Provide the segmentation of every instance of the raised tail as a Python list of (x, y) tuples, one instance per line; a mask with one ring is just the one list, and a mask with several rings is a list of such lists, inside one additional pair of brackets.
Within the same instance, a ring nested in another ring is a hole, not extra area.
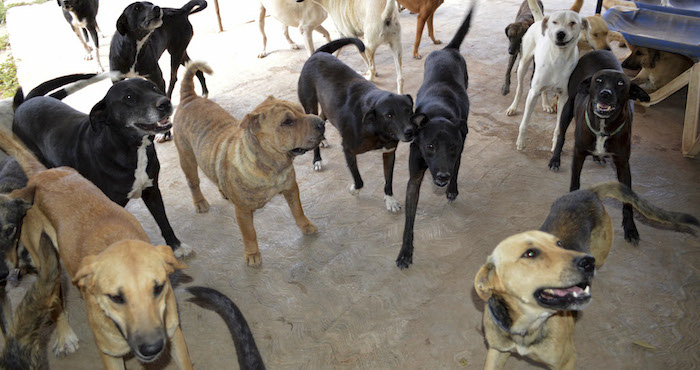
[(393, 16), (393, 14), (395, 10), (396, 4), (396, 0), (386, 0), (386, 3), (385, 8), (382, 13), (382, 18), (381, 18), (384, 22), (386, 26), (389, 26)]
[(625, 203), (629, 203), (643, 215), (649, 219), (663, 223), (672, 225), (677, 228), (683, 226), (691, 225), (696, 227), (700, 226), (700, 221), (695, 217), (689, 214), (669, 211), (662, 209), (651, 204), (634, 192), (624, 184), (617, 182), (610, 182), (597, 185), (587, 189), (594, 193), (600, 199), (607, 197), (613, 198)]
[(105, 79), (111, 75), (108, 71), (100, 74), (75, 74), (63, 76), (46, 81), (32, 89), (25, 97), (21, 86), (17, 91), (13, 100), (13, 109), (16, 110), (18, 106), (28, 99), (39, 96), (44, 96), (50, 92), (63, 87), (63, 88), (57, 91), (53, 92), (50, 96), (60, 100), (73, 93), (85, 87)]
[(236, 305), (225, 295), (213, 289), (206, 287), (189, 287), (185, 289), (195, 297), (187, 299), (201, 307), (214, 311), (220, 315), (228, 327), (235, 346), (240, 369), (265, 369), (263, 361), (260, 355), (251, 331), (244, 317)]
[(9, 155), (15, 158), (22, 168), (28, 178), (30, 178), (38, 172), (46, 170), (46, 168), (24, 144), (14, 134), (0, 129), (0, 148)]
[(197, 95), (194, 88), (194, 83), (193, 78), (196, 73), (200, 70), (209, 75), (213, 74), (213, 70), (206, 62), (200, 61), (190, 61), (185, 65), (186, 71), (181, 83), (180, 94), (180, 99), (183, 100), (187, 98), (193, 97)]
[(447, 45), (445, 48), (446, 49), (450, 48), (459, 50), (462, 43), (469, 30), (473, 11), (474, 7), (472, 7), (451, 41)]
[[(184, 12), (190, 14), (190, 15), (201, 11), (205, 9), (208, 5), (206, 1), (204, 0), (192, 0), (180, 8), (179, 11)], [(196, 7), (196, 9), (192, 9)]]
[(574, 5), (573, 3), (570, 9), (570, 10), (575, 12), (578, 13), (579, 13), (581, 9), (584, 2), (583, 0), (575, 0)]
[(542, 10), (537, 3), (537, 0), (528, 0), (528, 4), (531, 12), (535, 21), (536, 22), (540, 21), (544, 19), (544, 16)]
[(365, 45), (360, 39), (356, 38), (342, 38), (340, 39), (334, 40), (316, 49), (315, 53), (323, 52), (326, 53), (332, 53), (345, 46), (350, 44), (354, 44), (358, 49), (360, 53), (364, 53), (365, 49)]

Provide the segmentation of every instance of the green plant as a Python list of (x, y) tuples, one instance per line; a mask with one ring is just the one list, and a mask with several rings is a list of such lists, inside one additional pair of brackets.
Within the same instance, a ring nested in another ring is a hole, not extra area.
[(9, 35), (7, 34), (0, 36), (0, 51), (2, 51), (8, 48), (9, 44)]
[(17, 68), (11, 53), (6, 60), (0, 64), (0, 90), (1, 98), (5, 98), (12, 97), (16, 91), (19, 86), (17, 78)]
[(5, 23), (6, 19), (6, 14), (7, 10), (13, 7), (18, 6), (30, 5), (37, 4), (41, 4), (46, 2), (50, 0), (39, 0), (27, 1), (16, 3), (11, 4), (8, 6), (5, 5), (4, 0), (0, 0), (0, 23)]

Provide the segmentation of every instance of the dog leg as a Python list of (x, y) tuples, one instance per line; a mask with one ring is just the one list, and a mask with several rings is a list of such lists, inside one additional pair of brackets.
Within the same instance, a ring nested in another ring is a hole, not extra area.
[(165, 241), (173, 250), (176, 257), (184, 257), (192, 253), (192, 248), (186, 244), (180, 242), (180, 241), (175, 235), (169, 222), (165, 211), (161, 193), (157, 186), (152, 186), (142, 190), (142, 198), (146, 206), (154, 218), (160, 229)]
[(61, 306), (56, 318), (56, 329), (57, 337), (55, 343), (54, 341), (53, 350), (54, 354), (58, 357), (68, 355), (75, 352), (79, 347), (79, 339), (69, 324), (66, 314), (63, 307), (63, 299), (61, 296), (60, 302), (56, 304)]
[(94, 58), (96, 61), (98, 68), (99, 73), (104, 72), (104, 68), (99, 57), (99, 41), (97, 33), (96, 26), (94, 27), (90, 27), (89, 29), (90, 35), (93, 41), (94, 47)]
[(517, 84), (513, 102), (506, 111), (506, 116), (511, 116), (515, 114), (522, 94), (523, 88), (523, 84), (525, 72), (527, 68), (531, 59), (527, 57), (521, 52), (521, 59), (520, 59), (517, 71)]
[(401, 208), (400, 204), (393, 196), (393, 173), (395, 162), (395, 148), (391, 152), (387, 152), (383, 153), (383, 167), (385, 179), (384, 196), (385, 206), (387, 210), (393, 213), (397, 213)]
[(193, 369), (185, 339), (180, 327), (178, 326), (172, 338), (170, 338), (170, 342), (171, 350), (170, 349), (171, 356), (174, 360), (178, 368), (182, 370), (189, 370)]
[(457, 185), (458, 176), (461, 160), (461, 152), (459, 157), (458, 155), (454, 168), (452, 172), (453, 174), (447, 187), (446, 196), (449, 202), (453, 202), (457, 197), (459, 193), (458, 190), (458, 183)]
[(430, 37), (434, 44), (442, 44), (441, 40), (435, 38), (434, 33), (433, 24), (433, 20), (435, 9), (430, 15), (427, 20), (428, 32), (429, 37)]
[(374, 60), (375, 49), (373, 48), (366, 47), (365, 52), (366, 57), (365, 61), (367, 64), (368, 69), (364, 74), (365, 78), (369, 81), (373, 81), (377, 76), (375, 67)]
[[(395, 67), (397, 79), (397, 94), (403, 94), (403, 86), (404, 80), (402, 74), (402, 47), (400, 41), (397, 36), (397, 40), (390, 43), (390, 48), (392, 49), (393, 53)], [(372, 59), (372, 64), (374, 67), (374, 60)], [(372, 53), (372, 58), (375, 57)]]
[(408, 268), (412, 263), (412, 258), (414, 249), (413, 242), (413, 232), (415, 219), (420, 192), (421, 185), (427, 166), (419, 151), (412, 146), (410, 151), (409, 160), (409, 169), (410, 177), (407, 185), (405, 207), (405, 222), (402, 245), (401, 249), (396, 260), (397, 266), (401, 269)]
[(72, 26), (71, 26), (74, 32), (83, 46), (86, 52), (86, 56), (83, 58), (86, 60), (91, 60), (92, 58), (92, 48), (88, 45), (84, 39), (80, 29), (78, 27)]
[(107, 354), (99, 350), (101, 360), (103, 365), (103, 368), (107, 370), (126, 370), (125, 364), (123, 358), (119, 357), (114, 357)]
[(416, 33), (413, 51), (413, 58), (417, 59), (421, 59), (421, 55), (418, 52), (423, 30), (428, 17), (424, 12), (418, 14), (417, 20), (417, 24)]
[(258, 23), (260, 32), (262, 36), (263, 46), (262, 52), (258, 54), (258, 58), (263, 58), (267, 56), (266, 47), (267, 39), (264, 28), (265, 26), (265, 19), (266, 11), (265, 7), (261, 5), (260, 8)]
[(254, 225), (253, 216), (254, 210), (245, 209), (237, 206), (235, 206), (235, 212), (237, 221), (242, 237), (244, 245), (244, 258), (247, 265), (252, 267), (256, 267), (260, 266), (262, 261), (258, 246), (256, 233)]
[(550, 102), (549, 97), (549, 92), (545, 90), (541, 93), (542, 103), (543, 110), (547, 113), (552, 113), (556, 112), (556, 107), (555, 103)]
[(323, 170), (322, 157), (321, 159), (320, 149), (321, 145), (320, 145), (314, 149), (313, 170), (319, 172)]
[(319, 230), (304, 214), (300, 199), (298, 184), (294, 180), (292, 188), (282, 192), (286, 200), (298, 227), (305, 234), (311, 234), (315, 233)]
[(510, 356), (510, 352), (501, 352), (493, 348), (489, 348), (487, 355), (486, 362), (483, 370), (499, 370), (503, 368), (506, 362)]
[[(633, 214), (633, 208), (631, 204), (625, 203), (623, 206), (623, 217), (622, 224), (624, 232), (624, 237), (626, 241), (636, 246), (639, 244), (639, 234), (634, 221)], [(622, 158), (618, 156), (613, 156), (613, 162), (615, 165), (619, 182), (628, 186), (631, 190), (631, 176), (628, 158)]]
[(101, 30), (98, 24), (97, 23), (96, 21), (95, 24), (95, 28), (96, 30), (99, 34), (101, 38), (105, 38), (105, 36)]
[(510, 56), (509, 61), (505, 77), (505, 82), (502, 88), (502, 95), (504, 96), (508, 94), (510, 90), (511, 79), (511, 75), (512, 69), (515, 63), (518, 54), (517, 53)]
[[(553, 133), (551, 151), (554, 152), (556, 148), (558, 139), (559, 137), (561, 127), (560, 123), (562, 118), (562, 109), (557, 110), (557, 119)], [(568, 94), (566, 93), (562, 93), (559, 95), (559, 99), (568, 103)]]
[(349, 150), (344, 150), (344, 152), (348, 168), (352, 175), (354, 182), (350, 187), (349, 191), (351, 195), (355, 196), (359, 195), (360, 191), (364, 185), (359, 172), (357, 165), (356, 156), (348, 151)]
[(574, 100), (575, 96), (574, 96), (567, 99), (565, 104), (558, 119), (557, 124), (559, 127), (559, 132), (552, 156), (549, 163), (549, 168), (554, 171), (558, 171), (560, 167), (560, 159), (565, 139), (566, 132), (574, 114)]
[(315, 49), (313, 42), (313, 40), (312, 29), (308, 29), (300, 27), (300, 29), (304, 37), (304, 41), (308, 56), (310, 57), (314, 53)]
[(178, 153), (179, 160), (181, 168), (186, 178), (188, 186), (191, 192), (194, 206), (197, 213), (205, 213), (209, 211), (210, 206), (206, 199), (203, 195), (200, 188), (200, 181), (198, 171), (198, 167), (196, 162), (196, 158), (189, 144), (183, 139), (176, 138), (175, 142)]
[(331, 38), (329, 33), (322, 25), (318, 25), (315, 29), (317, 32), (321, 33), (323, 37), (328, 41), (326, 42), (331, 42)]
[(283, 26), (283, 32), (286, 39), (290, 45), (290, 48), (294, 50), (298, 50), (300, 46), (293, 42), (289, 35), (288, 26), (284, 25), (286, 26)]
[(573, 158), (571, 172), (570, 192), (580, 189), (580, 176), (583, 165), (587, 155), (583, 152), (574, 148)]
[(522, 120), (519, 127), (519, 133), (518, 137), (516, 141), (516, 148), (520, 151), (524, 149), (526, 145), (528, 134), (527, 132), (529, 123), (532, 113), (534, 109), (534, 104), (541, 92), (541, 88), (535, 85), (529, 91), (527, 96), (525, 108)]

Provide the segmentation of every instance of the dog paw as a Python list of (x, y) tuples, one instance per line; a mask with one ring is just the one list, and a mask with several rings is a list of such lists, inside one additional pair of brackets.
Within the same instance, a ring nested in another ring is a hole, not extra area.
[(321, 148), (326, 148), (330, 147), (330, 144), (327, 139), (323, 139), (320, 143), (319, 146)]
[(517, 107), (511, 106), (505, 112), (507, 116), (513, 116), (516, 112), (516, 108)]
[(60, 357), (68, 355), (74, 353), (79, 347), (79, 339), (70, 326), (62, 332), (57, 332), (58, 337), (56, 339), (53, 346), (53, 351), (56, 357)]
[(262, 59), (263, 58), (264, 58), (269, 55), (267, 52), (263, 51), (264, 52), (259, 53), (257, 57)]
[(319, 172), (323, 170), (323, 168), (322, 161), (317, 161), (313, 163), (313, 170)]
[(543, 110), (547, 113), (555, 113), (556, 111), (556, 106), (552, 105), (543, 105)]
[(519, 135), (516, 141), (516, 148), (518, 151), (522, 151), (526, 146), (527, 136), (523, 135)]
[(300, 226), (300, 230), (301, 230), (303, 234), (307, 235), (316, 233), (317, 231), (318, 233), (318, 228), (312, 223), (309, 221), (306, 225)]
[(447, 191), (446, 193), (446, 197), (447, 199), (450, 203), (456, 200), (457, 197), (459, 193), (458, 191), (452, 192)]
[(355, 184), (351, 184), (349, 190), (350, 194), (354, 196), (358, 196), (360, 194), (360, 190), (362, 189), (357, 189), (355, 188)]
[(161, 134), (157, 134), (155, 137), (155, 141), (158, 143), (162, 143), (173, 140), (172, 139), (172, 135), (171, 131), (168, 131), (168, 132)]
[(207, 200), (206, 199), (202, 199), (194, 203), (195, 207), (197, 213), (207, 213), (209, 210), (210, 206)]
[(442, 41), (438, 39), (435, 39), (433, 40), (434, 44), (442, 44)]
[(414, 53), (413, 56), (413, 58), (418, 60), (422, 58), (422, 56), (418, 53)]
[(175, 249), (174, 250), (174, 254), (176, 258), (182, 258), (187, 257), (193, 254), (194, 251), (192, 247), (184, 243), (181, 243), (180, 246)]
[(392, 213), (397, 213), (399, 212), (401, 208), (401, 204), (392, 196), (388, 195), (384, 195), (385, 206), (388, 211)]
[(299, 50), (300, 48), (301, 47), (297, 44), (295, 43), (291, 43), (293, 44), (290, 44), (290, 48), (293, 50)]
[(251, 254), (245, 253), (245, 257), (246, 265), (252, 267), (259, 267), (261, 264), (262, 260), (260, 252), (256, 252), (258, 253)]
[(400, 253), (396, 260), (397, 267), (403, 270), (404, 269), (409, 268), (409, 267), (412, 263), (412, 254), (404, 253)]
[(510, 86), (505, 84), (503, 84), (501, 92), (503, 96), (506, 96), (510, 91)]
[(638, 246), (639, 242), (639, 234), (635, 226), (629, 227), (624, 227), (624, 225), (623, 224), (624, 232), (624, 237), (627, 242), (635, 246)]
[(558, 157), (552, 157), (550, 160), (548, 165), (549, 169), (556, 172), (559, 171), (560, 167), (560, 158)]

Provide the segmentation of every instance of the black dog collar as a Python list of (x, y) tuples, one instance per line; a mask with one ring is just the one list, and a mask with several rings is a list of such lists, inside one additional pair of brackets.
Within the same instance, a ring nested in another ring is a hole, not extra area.
[(509, 310), (507, 304), (503, 298), (499, 296), (492, 295), (487, 302), (488, 309), (494, 322), (503, 330), (507, 333), (511, 335), (510, 329), (512, 325), (512, 320), (509, 314)]

